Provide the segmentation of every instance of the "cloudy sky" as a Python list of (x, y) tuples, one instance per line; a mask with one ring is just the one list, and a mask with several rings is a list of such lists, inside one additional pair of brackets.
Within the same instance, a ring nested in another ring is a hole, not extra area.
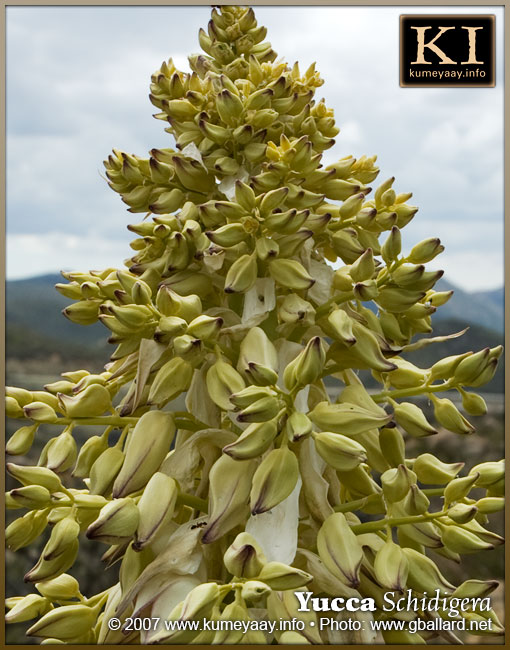
[[(447, 249), (436, 263), (450, 281), (468, 290), (495, 288), (503, 283), (503, 11), (501, 7), (338, 7), (259, 7), (256, 12), (259, 23), (268, 26), (268, 41), (290, 64), (298, 59), (303, 70), (314, 60), (326, 83), (318, 92), (334, 110), (341, 131), (325, 162), (348, 155), (377, 154), (381, 181), (395, 174), (397, 191), (415, 193), (411, 201), (421, 209), (403, 233), (405, 250), (424, 237), (439, 236)], [(148, 99), (149, 76), (171, 55), (179, 69), (187, 70), (186, 54), (199, 51), (197, 32), (209, 19), (209, 7), (36, 7), (8, 6), (7, 11), (7, 277), (13, 279), (66, 269), (82, 270), (118, 266), (132, 253), (127, 244), (133, 237), (124, 227), (137, 219), (105, 184), (102, 162), (113, 147), (144, 156), (153, 147), (172, 146), (170, 136), (163, 131), (163, 123), (150, 117), (155, 111)], [(497, 75), (495, 88), (400, 88), (398, 67), (399, 17), (401, 13), (490, 13), (496, 15)]]

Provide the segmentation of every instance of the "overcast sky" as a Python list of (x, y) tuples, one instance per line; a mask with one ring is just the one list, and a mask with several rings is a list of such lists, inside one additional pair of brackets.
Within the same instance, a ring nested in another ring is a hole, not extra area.
[[(498, 288), (503, 283), (503, 12), (502, 7), (338, 7), (258, 7), (256, 14), (276, 52), (291, 64), (298, 59), (303, 70), (314, 60), (325, 82), (315, 97), (325, 97), (341, 129), (334, 148), (327, 152), (326, 163), (347, 155), (377, 154), (381, 181), (395, 174), (397, 192), (412, 191), (420, 211), (403, 233), (405, 250), (428, 236), (439, 236), (447, 249), (431, 266), (445, 269), (447, 279), (467, 290)], [(127, 243), (133, 238), (124, 226), (137, 220), (104, 181), (102, 161), (114, 147), (143, 156), (152, 148), (172, 146), (171, 137), (163, 131), (164, 123), (151, 117), (156, 110), (148, 101), (149, 76), (171, 55), (178, 68), (187, 70), (187, 54), (199, 51), (197, 32), (209, 22), (209, 7), (58, 7), (8, 6), (7, 11), (7, 277), (12, 279), (67, 269), (81, 270), (119, 266), (132, 252)], [(441, 13), (486, 13), (496, 14), (496, 88), (400, 88), (398, 67), (399, 15), (403, 13)]]

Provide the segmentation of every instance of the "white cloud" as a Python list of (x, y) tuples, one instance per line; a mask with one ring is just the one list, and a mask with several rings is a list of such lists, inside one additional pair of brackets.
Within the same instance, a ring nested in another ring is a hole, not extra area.
[[(402, 233), (403, 243), (403, 251), (407, 252), (416, 242), (433, 236), (439, 237), (446, 248), (446, 252), (437, 259), (442, 259), (449, 251), (470, 250), (477, 250), (487, 252), (500, 249), (503, 239), (503, 223), (498, 220), (486, 221), (462, 219), (457, 215), (450, 216), (441, 212), (438, 219), (428, 219), (425, 214), (421, 220), (418, 213)], [(476, 239), (472, 238), (474, 232), (478, 233)]]
[[(453, 219), (443, 215), (443, 218), (431, 220), (425, 218), (420, 220), (417, 215), (403, 232), (403, 252), (407, 254), (415, 244), (432, 236), (439, 237), (445, 248), (444, 252), (426, 266), (431, 270), (444, 270), (446, 280), (468, 291), (497, 288), (503, 284), (503, 224), (500, 220), (486, 221)], [(475, 232), (478, 236), (474, 237)]]
[(429, 266), (433, 270), (440, 268), (445, 271), (445, 278), (453, 284), (468, 292), (495, 289), (501, 287), (504, 281), (503, 268), (503, 246), (490, 252), (490, 256), (480, 251), (472, 250), (449, 254), (440, 264), (434, 260)]
[[(93, 269), (101, 269), (110, 267), (123, 268), (123, 259), (129, 256), (129, 249), (125, 242), (121, 242), (103, 239), (90, 235), (85, 236), (67, 235), (55, 232), (50, 232), (42, 235), (26, 234), (8, 235), (7, 240), (7, 276), (11, 279), (16, 279), (34, 275), (52, 273), (62, 270), (68, 270), (83, 271)], [(27, 275), (27, 265), (31, 272)]]

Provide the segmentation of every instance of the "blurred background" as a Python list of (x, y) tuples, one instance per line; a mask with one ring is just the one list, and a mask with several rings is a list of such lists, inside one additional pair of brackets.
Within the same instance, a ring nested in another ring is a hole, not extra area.
[[(150, 76), (169, 55), (180, 69), (188, 71), (186, 55), (199, 51), (197, 33), (209, 20), (209, 7), (7, 7), (7, 384), (36, 389), (59, 378), (59, 372), (80, 368), (100, 372), (109, 355), (108, 332), (101, 324), (79, 328), (59, 313), (70, 302), (54, 290), (59, 271), (120, 267), (131, 252), (127, 244), (133, 237), (124, 226), (138, 220), (106, 185), (101, 162), (114, 147), (143, 156), (150, 148), (174, 145), (160, 122), (150, 118), (155, 109), (148, 100)], [(437, 290), (455, 289), (454, 297), (434, 315), (435, 336), (470, 328), (463, 337), (426, 348), (408, 358), (425, 368), (441, 357), (504, 342), (503, 252), (503, 108), (502, 7), (260, 7), (255, 11), (260, 24), (266, 25), (273, 48), (290, 64), (298, 60), (303, 71), (315, 60), (325, 82), (315, 97), (325, 97), (341, 129), (336, 145), (324, 155), (326, 164), (346, 155), (378, 154), (381, 181), (395, 174), (397, 192), (411, 191), (419, 212), (403, 233), (405, 252), (419, 240), (438, 235), (447, 250), (428, 266), (446, 270)], [(401, 13), (493, 13), (496, 17), (496, 88), (399, 88), (399, 17)], [(503, 456), (503, 366), (483, 389), (490, 413), (474, 420), (478, 433), (467, 440), (445, 432), (410, 453), (433, 452), (444, 461), (465, 460), (467, 467)], [(503, 549), (467, 557), (460, 567), (447, 562), (443, 570), (455, 582), (467, 575), (481, 579), (503, 577)], [(114, 569), (104, 572), (96, 545), (89, 546), (73, 569), (87, 596), (115, 581)], [(30, 591), (21, 578), (36, 561), (40, 548), (35, 544), (28, 550), (7, 554), (7, 593), (12, 596)], [(34, 463), (51, 432), (42, 427), (30, 456), (15, 462)], [(8, 643), (24, 643), (26, 624), (8, 627)], [(502, 609), (502, 587), (494, 596), (499, 614)], [(502, 531), (502, 519), (492, 515), (494, 531)], [(7, 435), (16, 429), (10, 421)]]

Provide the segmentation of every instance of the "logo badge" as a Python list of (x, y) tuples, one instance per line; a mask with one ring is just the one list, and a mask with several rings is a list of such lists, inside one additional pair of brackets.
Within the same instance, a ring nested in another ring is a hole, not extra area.
[(495, 17), (491, 15), (469, 15), (400, 15), (400, 87), (495, 87), (495, 40), (494, 35)]

